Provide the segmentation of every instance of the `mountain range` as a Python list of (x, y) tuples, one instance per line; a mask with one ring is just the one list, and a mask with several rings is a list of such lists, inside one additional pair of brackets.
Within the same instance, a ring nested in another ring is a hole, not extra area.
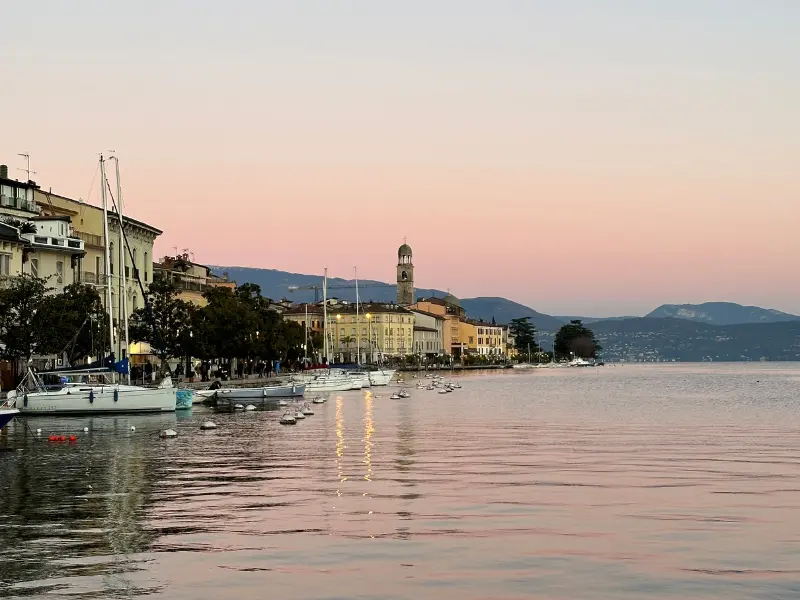
[[(603, 355), (606, 359), (663, 360), (695, 361), (702, 360), (800, 360), (800, 316), (775, 310), (726, 302), (710, 302), (699, 304), (663, 304), (643, 317), (633, 316), (609, 317), (551, 316), (502, 297), (460, 298), (460, 303), (470, 317), (506, 324), (515, 318), (529, 317), (541, 334), (543, 347), (550, 346), (553, 335), (562, 325), (574, 319), (580, 319), (591, 326), (604, 348)], [(308, 302), (320, 299), (322, 278), (318, 275), (297, 274), (271, 269), (211, 266), (213, 273), (225, 274), (238, 283), (258, 283), (264, 296), (277, 300), (286, 298), (296, 302)], [(372, 280), (360, 280), (358, 284), (360, 301), (392, 302), (396, 300), (396, 285)], [(328, 278), (328, 296), (353, 302), (356, 298), (355, 281), (338, 278)], [(435, 289), (415, 289), (417, 297), (445, 296), (448, 292)]]

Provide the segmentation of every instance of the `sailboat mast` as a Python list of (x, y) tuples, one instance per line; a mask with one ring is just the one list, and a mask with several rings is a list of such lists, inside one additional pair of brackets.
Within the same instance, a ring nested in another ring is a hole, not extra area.
[[(106, 187), (106, 180), (104, 162), (102, 154), (100, 155), (101, 195), (104, 223), (105, 264), (107, 296), (107, 310), (109, 321), (109, 327), (110, 347), (112, 354), (114, 351), (114, 337), (113, 314), (112, 289), (111, 261), (109, 243), (108, 210), (107, 204)], [(112, 370), (112, 378), (114, 377)]]
[(324, 269), (323, 288), (323, 325), (324, 347), (324, 360), (329, 361), (328, 333), (327, 312), (327, 268)]
[[(122, 305), (121, 310), (121, 318), (124, 323), (125, 346), (124, 353), (119, 359), (128, 358), (129, 347), (130, 349), (127, 297), (127, 286), (126, 275), (124, 267), (125, 263), (125, 239), (123, 233), (123, 203), (121, 189), (119, 162), (118, 157), (113, 157), (115, 162), (116, 172), (117, 196), (117, 202), (119, 225), (120, 230), (119, 235), (120, 240), (119, 244), (120, 256), (119, 265), (120, 263), (121, 301)], [(130, 360), (128, 363), (127, 382), (130, 386)], [(133, 265), (134, 271), (137, 265)]]
[(360, 366), (360, 357), (361, 359), (360, 350), (361, 346), (360, 342), (360, 338), (359, 301), (359, 295), (358, 284), (357, 269), (358, 268), (354, 267), (354, 272), (356, 295), (356, 327), (357, 349), (357, 357), (356, 364)]
[(308, 354), (308, 334), (309, 328), (308, 321), (309, 317), (308, 316), (308, 301), (305, 304), (305, 334), (304, 357), (307, 362)]

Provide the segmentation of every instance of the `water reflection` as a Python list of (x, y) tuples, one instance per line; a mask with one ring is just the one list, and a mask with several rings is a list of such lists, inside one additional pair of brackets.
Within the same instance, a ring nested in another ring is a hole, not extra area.
[[(172, 598), (264, 598), (264, 593), (285, 599), (382, 597), (475, 600), (479, 598), (618, 599), (725, 598), (729, 600), (799, 597), (796, 542), (799, 538), (800, 420), (796, 402), (798, 367), (734, 369), (717, 365), (654, 369), (629, 367), (463, 378), (462, 389), (442, 397), (418, 390), (410, 399), (394, 402), (355, 392), (340, 393), (295, 427), (282, 427), (270, 411), (237, 411), (214, 415), (217, 432), (198, 430), (208, 412), (137, 421), (108, 419), (96, 421), (86, 437), (83, 420), (38, 420), (45, 433), (80, 433), (78, 444), (48, 444), (13, 424), (4, 436), (16, 451), (0, 455), (0, 597), (60, 595), (86, 599), (142, 597), (152, 593)], [(159, 440), (156, 431), (168, 424), (179, 430), (176, 440)], [(360, 444), (347, 454), (347, 442)]]
[(372, 408), (373, 398), (371, 392), (367, 391), (365, 395), (364, 433), (364, 462), (366, 466), (365, 480), (370, 481), (372, 476), (372, 436), (374, 432), (372, 413)]
[[(343, 460), (345, 447), (344, 432), (344, 418), (343, 409), (344, 399), (340, 394), (336, 399), (336, 403), (335, 424), (337, 440), (336, 444), (337, 468), (338, 480), (343, 483), (348, 478), (344, 475), (343, 466)], [(341, 496), (341, 490), (339, 489), (336, 494)]]

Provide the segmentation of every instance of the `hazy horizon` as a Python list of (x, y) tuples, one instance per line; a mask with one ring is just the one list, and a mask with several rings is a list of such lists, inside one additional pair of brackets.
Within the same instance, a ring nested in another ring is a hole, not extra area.
[(119, 155), (128, 214), (165, 230), (156, 247), (157, 257), (187, 248), (203, 263), (267, 268), (350, 277), (355, 264), (364, 278), (393, 282), (396, 251), (406, 235), (413, 249), (417, 287), (449, 289), (458, 297), (503, 296), (548, 314), (643, 315), (664, 303), (736, 302), (800, 314), (800, 281), (791, 275), (798, 252), (800, 121), (795, 112), (800, 102), (800, 4), (786, 0), (641, 2), (409, 1), (405, 3), (145, 0), (132, 4), (32, 0), (3, 7), (6, 28), (0, 46), (8, 89), (4, 95), (5, 132), (0, 161), (21, 178), (19, 152), (30, 152), (35, 182), (56, 193), (97, 203), (96, 154), (113, 150)]

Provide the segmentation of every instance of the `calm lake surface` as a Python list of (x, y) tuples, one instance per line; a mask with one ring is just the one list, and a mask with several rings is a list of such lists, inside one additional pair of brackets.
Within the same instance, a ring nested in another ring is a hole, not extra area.
[[(800, 364), (634, 366), (491, 373), (457, 377), (463, 388), (447, 396), (413, 388), (409, 400), (389, 400), (390, 388), (334, 395), (309, 418), (293, 427), (278, 425), (279, 411), (214, 415), (202, 407), (184, 415), (103, 418), (30, 418), (27, 424), (44, 432), (38, 440), (19, 419), (0, 434), (0, 459), (0, 597), (131, 598), (145, 596), (185, 599), (252, 598), (613, 599), (800, 598)], [(48, 433), (77, 433), (76, 445), (47, 443)], [(170, 425), (180, 437), (161, 441), (156, 431)], [(220, 429), (201, 433), (199, 423), (211, 417)]]

